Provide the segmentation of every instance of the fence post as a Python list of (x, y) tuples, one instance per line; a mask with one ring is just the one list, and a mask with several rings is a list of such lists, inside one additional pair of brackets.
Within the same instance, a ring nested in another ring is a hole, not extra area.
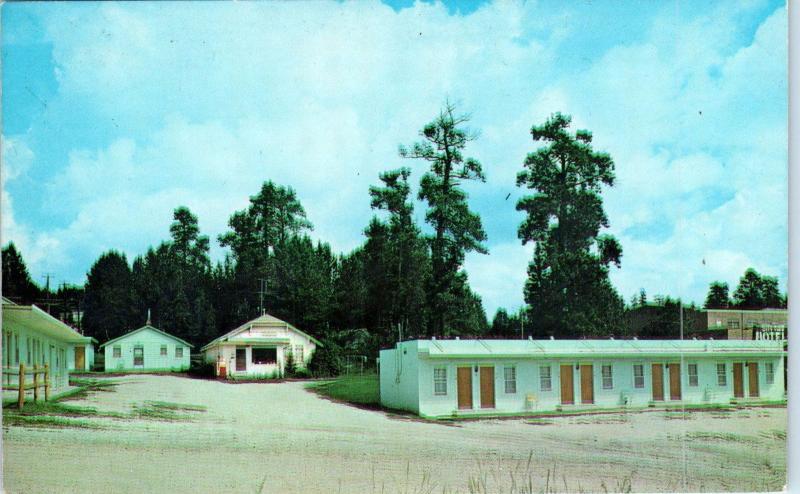
[(50, 379), (49, 364), (46, 363), (44, 367), (44, 377), (45, 381), (44, 385), (45, 389), (45, 401), (49, 401), (50, 393)]
[(25, 395), (25, 368), (24, 363), (20, 363), (18, 381), (18, 408), (22, 409), (24, 405)]
[(37, 402), (39, 398), (39, 369), (38, 365), (34, 365), (33, 370), (34, 395), (34, 399), (33, 397), (34, 402)]

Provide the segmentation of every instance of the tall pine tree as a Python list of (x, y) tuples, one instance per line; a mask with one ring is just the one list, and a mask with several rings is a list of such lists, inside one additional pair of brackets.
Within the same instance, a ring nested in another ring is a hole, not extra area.
[(608, 279), (608, 267), (612, 264), (619, 266), (622, 253), (621, 246), (614, 237), (600, 234), (600, 229), (609, 226), (600, 195), (602, 185), (611, 186), (614, 182), (614, 164), (610, 155), (592, 150), (592, 133), (581, 129), (573, 134), (569, 133), (570, 117), (557, 113), (540, 126), (534, 126), (531, 131), (534, 142), (542, 141), (547, 144), (527, 156), (523, 170), (518, 174), (517, 185), (534, 191), (518, 201), (517, 209), (526, 213), (527, 217), (520, 226), (518, 233), (523, 242), (535, 242), (534, 257), (528, 268), (528, 279), (525, 286), (525, 300), (531, 308), (531, 319), (542, 336), (571, 337), (604, 336), (614, 333), (622, 324), (623, 302)]
[(410, 147), (400, 146), (400, 156), (408, 158), (422, 159), (430, 164), (430, 170), (423, 175), (420, 184), (419, 199), (427, 202), (426, 221), (434, 228), (434, 234), (429, 238), (431, 249), (431, 276), (428, 291), (431, 334), (445, 335), (452, 330), (452, 321), (461, 317), (456, 306), (462, 301), (464, 282), (464, 274), (461, 269), (466, 253), (472, 251), (488, 253), (483, 242), (487, 239), (480, 217), (468, 208), (466, 192), (460, 187), (464, 181), (486, 181), (479, 160), (462, 155), (467, 144), (477, 137), (463, 126), (469, 121), (468, 115), (456, 115), (454, 106), (447, 103), (435, 120), (425, 126), (420, 134), (423, 139)]

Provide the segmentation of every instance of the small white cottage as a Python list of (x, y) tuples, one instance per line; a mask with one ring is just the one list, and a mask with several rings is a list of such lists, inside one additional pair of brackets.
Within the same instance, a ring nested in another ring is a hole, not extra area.
[(217, 338), (201, 348), (206, 362), (214, 364), (216, 377), (244, 377), (261, 378), (278, 377), (284, 374), (288, 354), (291, 354), (294, 361), (299, 368), (304, 368), (315, 350), (321, 343), (316, 339), (286, 322), (268, 314), (264, 314)]
[(193, 345), (173, 335), (167, 333), (150, 325), (149, 321), (146, 325), (107, 342), (99, 347), (105, 351), (104, 368), (106, 372), (148, 371), (184, 371), (190, 368), (190, 352)]
[(778, 402), (784, 401), (784, 350), (782, 341), (705, 340), (416, 340), (397, 343), (396, 348), (381, 350), (379, 362), (381, 402), (385, 407), (412, 411), (423, 416), (436, 417), (460, 415), (526, 413), (656, 406)]

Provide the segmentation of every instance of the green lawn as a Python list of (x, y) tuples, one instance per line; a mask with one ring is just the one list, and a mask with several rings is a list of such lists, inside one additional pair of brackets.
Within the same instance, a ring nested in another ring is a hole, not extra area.
[(334, 380), (320, 383), (315, 383), (310, 386), (313, 390), (322, 395), (333, 399), (364, 406), (380, 407), (379, 388), (379, 379), (377, 374), (365, 374), (363, 375), (354, 375), (342, 376)]

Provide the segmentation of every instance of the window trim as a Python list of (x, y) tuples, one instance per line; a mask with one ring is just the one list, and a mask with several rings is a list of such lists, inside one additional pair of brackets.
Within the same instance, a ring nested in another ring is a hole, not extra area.
[[(607, 390), (614, 390), (613, 368), (613, 364), (601, 364), (601, 385), (602, 389)], [(606, 377), (606, 368), (608, 370), (608, 374)]]
[[(640, 363), (638, 364), (633, 364), (633, 370), (632, 368), (633, 378), (633, 385), (634, 389), (645, 389), (645, 381), (646, 383), (645, 377), (644, 364)], [(641, 375), (637, 376), (636, 372), (637, 366), (641, 371)], [(641, 385), (638, 385), (637, 378), (641, 378)]]
[(727, 387), (728, 383), (727, 378), (727, 363), (723, 362), (716, 363), (717, 385), (719, 387)]
[(434, 396), (447, 396), (447, 366), (438, 366), (433, 368), (433, 392)]
[(764, 368), (765, 384), (770, 385), (774, 384), (775, 373), (775, 369), (774, 362), (764, 362)]
[[(699, 368), (697, 362), (692, 362), (687, 364), (687, 383), (689, 387), (699, 387)], [(692, 367), (694, 367), (694, 374), (691, 373)]]
[(112, 358), (121, 358), (121, 353), (122, 355), (121, 349), (121, 345), (114, 345), (112, 348)]
[(166, 344), (162, 344), (160, 347), (160, 356), (168, 356), (168, 349)]
[[(175, 358), (183, 358), (183, 353), (184, 347), (180, 346), (181, 345), (176, 345), (175, 350)], [(180, 351), (180, 356), (179, 354)]]
[[(540, 392), (551, 392), (553, 388), (552, 387), (552, 367), (549, 365), (539, 365), (539, 386)], [(547, 370), (546, 377), (543, 372), (543, 371), (545, 369)], [(544, 384), (547, 383), (547, 386)]]
[[(504, 368), (504, 390), (506, 394), (517, 394), (517, 380), (516, 365), (505, 365)], [(509, 379), (509, 370), (511, 374)]]

